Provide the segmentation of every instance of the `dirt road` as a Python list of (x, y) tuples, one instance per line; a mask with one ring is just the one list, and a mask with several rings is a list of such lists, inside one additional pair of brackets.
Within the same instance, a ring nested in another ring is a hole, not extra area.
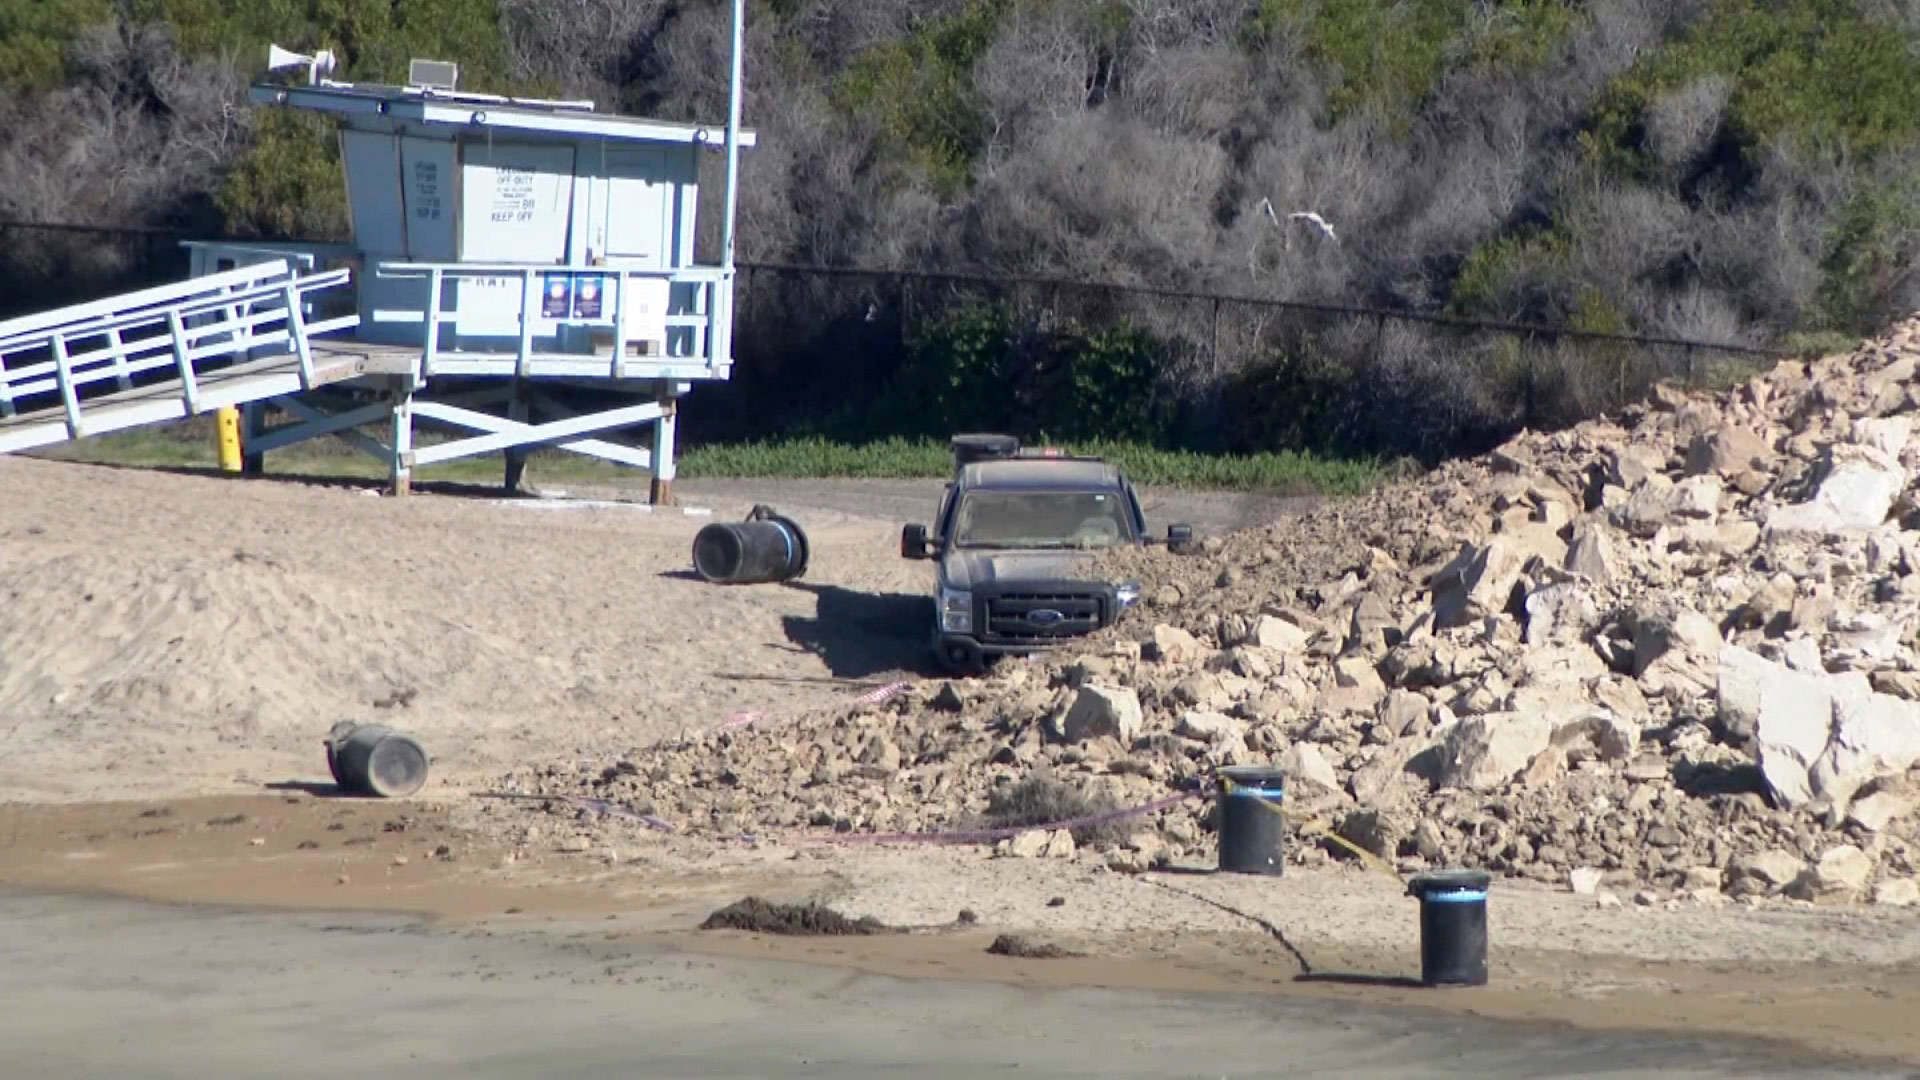
[(944, 979), (899, 979), (776, 960), (716, 957), (661, 943), (610, 941), (604, 924), (578, 924), (542, 932), (432, 929), (391, 917), (265, 914), (15, 895), (0, 898), (0, 1035), (11, 1078), (440, 1075), (479, 1077), (853, 1077), (1018, 1075), (1055, 1077), (1426, 1076), (1441, 1074), (1499, 1077), (1598, 1074), (1621, 1077), (1900, 1076), (1695, 1040), (1566, 1030), (1237, 995), (1048, 988)]
[[(578, 500), (506, 500), (489, 491), (382, 499), (369, 487), (221, 478), (0, 458), (0, 731), (11, 751), (0, 759), (0, 798), (73, 799), (259, 790), (264, 783), (327, 779), (315, 750), (327, 727), (344, 718), (397, 723), (428, 742), (438, 783), (454, 785), (516, 763), (616, 750), (719, 724), (739, 709), (794, 710), (829, 702), (845, 689), (833, 680), (886, 680), (925, 669), (931, 570), (898, 557), (899, 525), (936, 510), (940, 483), (863, 481), (682, 484), (681, 503), (711, 511), (707, 518)], [(691, 574), (690, 542), (708, 520), (740, 517), (758, 501), (793, 514), (809, 533), (814, 556), (803, 581), (787, 586), (714, 588)], [(1204, 531), (1287, 510), (1285, 501), (1151, 492), (1152, 520), (1188, 519)]]

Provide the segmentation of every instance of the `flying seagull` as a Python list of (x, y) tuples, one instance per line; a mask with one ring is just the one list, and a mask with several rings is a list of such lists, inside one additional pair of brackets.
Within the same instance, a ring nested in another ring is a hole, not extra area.
[[(1338, 243), (1338, 238), (1333, 226), (1317, 213), (1310, 211), (1298, 211), (1289, 214), (1288, 219), (1292, 221), (1304, 221), (1314, 226), (1328, 238)], [(1279, 218), (1269, 198), (1262, 198), (1261, 210), (1276, 227), (1282, 226)]]
[(1330, 239), (1337, 242), (1338, 238), (1332, 225), (1315, 212), (1307, 211), (1300, 211), (1289, 214), (1289, 220), (1305, 221), (1315, 226)]

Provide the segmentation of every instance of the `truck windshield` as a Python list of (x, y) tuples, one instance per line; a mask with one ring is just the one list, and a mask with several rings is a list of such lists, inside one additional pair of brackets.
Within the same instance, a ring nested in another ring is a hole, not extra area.
[(955, 515), (952, 540), (959, 548), (1106, 548), (1125, 541), (1130, 535), (1121, 497), (1111, 492), (1008, 492), (978, 491), (965, 495)]

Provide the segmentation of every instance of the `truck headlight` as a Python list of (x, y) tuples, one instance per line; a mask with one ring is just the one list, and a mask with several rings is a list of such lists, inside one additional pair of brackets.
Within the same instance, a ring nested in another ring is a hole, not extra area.
[(1115, 595), (1119, 608), (1123, 610), (1132, 606), (1139, 601), (1142, 593), (1141, 583), (1136, 580), (1130, 580), (1115, 586)]
[(939, 594), (940, 626), (945, 633), (971, 633), (973, 629), (972, 622), (973, 599), (970, 591), (941, 588)]

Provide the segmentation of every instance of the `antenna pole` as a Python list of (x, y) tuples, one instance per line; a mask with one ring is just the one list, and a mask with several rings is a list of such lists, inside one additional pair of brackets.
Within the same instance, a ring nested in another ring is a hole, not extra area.
[(745, 25), (745, 0), (732, 0), (729, 113), (727, 127), (725, 198), (722, 243), (722, 269), (730, 274), (735, 267), (735, 223), (739, 158), (739, 132), (741, 124), (742, 62)]

